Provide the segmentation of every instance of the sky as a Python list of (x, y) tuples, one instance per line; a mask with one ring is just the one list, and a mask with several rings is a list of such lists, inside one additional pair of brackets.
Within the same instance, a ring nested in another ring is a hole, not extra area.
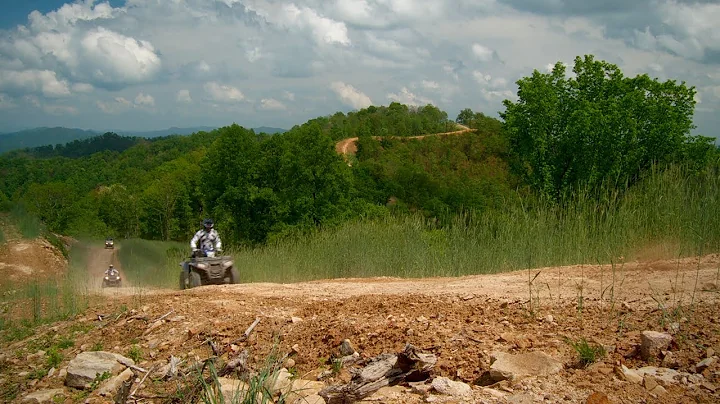
[(516, 80), (559, 62), (570, 64), (576, 56), (590, 54), (619, 66), (627, 76), (647, 73), (662, 80), (685, 81), (697, 89), (695, 117), (696, 133), (720, 137), (720, 15), (720, 2), (713, 0), (474, 0), (124, 0), (105, 1), (9, 0), (0, 3), (0, 132), (40, 126), (61, 126), (101, 130), (152, 130), (170, 127), (221, 126), (235, 122), (246, 127), (269, 126), (288, 128), (312, 118), (396, 101), (411, 105), (435, 104), (453, 118), (465, 107), (496, 117), (504, 99), (516, 99)]

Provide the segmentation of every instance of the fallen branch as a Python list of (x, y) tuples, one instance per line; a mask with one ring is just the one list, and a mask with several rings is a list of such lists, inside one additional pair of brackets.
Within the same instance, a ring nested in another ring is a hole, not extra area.
[(158, 322), (164, 319), (168, 316), (174, 312), (174, 308), (167, 313), (162, 316), (153, 322), (154, 323)]
[(148, 373), (148, 370), (146, 370), (140, 367), (134, 365), (130, 365), (129, 367), (134, 370), (138, 371), (142, 373)]
[(259, 317), (255, 319), (255, 320), (246, 330), (243, 335), (238, 338), (230, 343), (229, 345), (230, 345), (247, 340), (254, 329), (260, 321), (260, 317)]
[[(149, 372), (153, 370), (154, 370), (155, 366), (152, 366), (154, 367), (150, 369), (150, 371), (144, 371), (146, 372), (145, 374), (139, 383), (130, 395), (131, 396), (135, 396), (135, 394), (140, 387), (151, 372)], [(136, 368), (133, 366), (131, 366), (131, 368)]]

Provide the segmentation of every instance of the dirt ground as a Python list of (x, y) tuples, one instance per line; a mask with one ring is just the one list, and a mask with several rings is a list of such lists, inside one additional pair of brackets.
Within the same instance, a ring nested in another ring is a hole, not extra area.
[[(33, 337), (1, 347), (0, 387), (17, 386), (18, 400), (28, 392), (48, 388), (62, 388), (63, 381), (55, 375), (33, 380), (19, 376), (43, 365), (33, 356), (44, 339), (73, 338), (74, 346), (63, 351), (62, 369), (78, 353), (96, 347), (126, 355), (137, 345), (142, 355), (138, 365), (146, 369), (160, 368), (173, 355), (189, 363), (213, 356), (208, 340), (217, 344), (225, 361), (241, 348), (250, 350), (249, 366), (259, 366), (275, 342), (281, 353), (288, 353), (295, 363), (291, 370), (304, 379), (313, 380), (330, 367), (342, 341), (349, 338), (363, 359), (401, 351), (407, 342), (438, 357), (435, 374), (473, 385), (472, 398), (454, 399), (443, 396), (416, 394), (407, 386), (387, 387), (366, 402), (415, 403), (425, 402), (584, 403), (594, 391), (604, 394), (611, 403), (720, 403), (720, 367), (717, 360), (700, 373), (695, 364), (720, 352), (720, 318), (719, 303), (720, 254), (694, 258), (635, 262), (614, 266), (571, 266), (456, 278), (408, 279), (386, 278), (329, 280), (291, 284), (250, 284), (207, 286), (185, 291), (127, 287), (99, 294), (86, 314), (71, 321), (40, 327)], [(666, 384), (662, 397), (622, 378), (615, 369), (623, 364), (631, 369), (661, 365), (660, 358), (643, 361), (636, 352), (642, 330), (664, 331), (673, 334), (672, 353), (676, 371), (702, 374), (703, 383), (694, 385)], [(558, 374), (490, 385), (485, 382), (493, 351), (516, 353), (541, 351), (561, 361), (565, 368)], [(169, 402), (178, 389), (178, 382), (148, 379), (135, 395), (145, 402)], [(606, 346), (610, 352), (589, 368), (578, 366), (578, 354), (568, 342), (583, 339)], [(323, 381), (329, 385), (349, 381), (349, 367)], [(248, 340), (232, 344), (256, 318), (261, 319)], [(111, 251), (95, 254), (99, 268), (113, 257)], [(67, 402), (77, 402), (80, 393), (65, 387)], [(91, 394), (88, 402), (104, 402)]]
[(68, 265), (60, 250), (44, 239), (23, 239), (17, 229), (8, 225), (0, 216), (0, 225), (6, 242), (0, 243), (0, 290), (15, 285), (21, 285), (33, 280), (42, 280), (52, 278), (66, 273)]
[[(106, 294), (123, 294), (128, 292), (125, 289), (133, 287), (128, 281), (123, 271), (121, 263), (117, 256), (118, 251), (120, 247), (116, 246), (112, 250), (103, 246), (96, 247), (91, 247), (88, 252), (86, 265), (87, 273), (88, 288), (96, 292), (100, 292)], [(121, 287), (102, 288), (104, 273), (108, 268), (111, 263), (119, 272), (121, 279)]]

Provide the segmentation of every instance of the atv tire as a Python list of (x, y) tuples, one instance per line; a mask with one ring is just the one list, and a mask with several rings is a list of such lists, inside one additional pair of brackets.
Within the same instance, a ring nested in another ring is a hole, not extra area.
[(236, 268), (232, 267), (230, 270), (230, 276), (229, 283), (232, 284), (236, 284), (240, 283), (240, 279), (238, 270)]
[(180, 285), (181, 289), (188, 289), (200, 286), (202, 286), (202, 281), (201, 276), (197, 272), (191, 271), (189, 275), (183, 270), (180, 274)]

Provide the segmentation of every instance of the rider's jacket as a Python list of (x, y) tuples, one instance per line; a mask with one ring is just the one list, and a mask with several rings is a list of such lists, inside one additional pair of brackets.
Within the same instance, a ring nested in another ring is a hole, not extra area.
[(204, 228), (195, 233), (195, 234), (190, 242), (191, 249), (213, 250), (220, 250), (222, 246), (221, 240), (216, 230), (212, 228), (208, 233)]

